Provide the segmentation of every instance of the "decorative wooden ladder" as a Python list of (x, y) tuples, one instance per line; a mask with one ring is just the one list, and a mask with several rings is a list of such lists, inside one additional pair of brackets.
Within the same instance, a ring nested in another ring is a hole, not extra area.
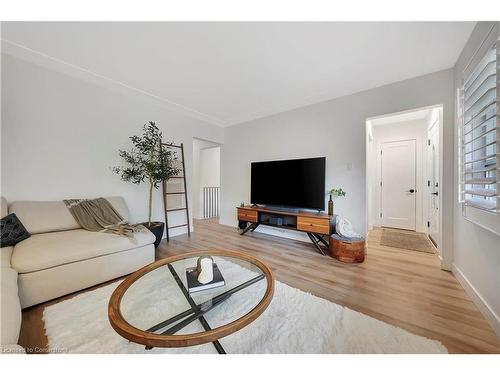
[[(169, 242), (169, 230), (172, 229), (187, 226), (188, 231), (187, 233), (190, 237), (190, 224), (188, 204), (188, 196), (186, 179), (186, 175), (184, 153), (183, 142), (179, 145), (172, 144), (162, 143), (162, 147), (171, 148), (176, 148), (180, 149), (181, 153), (181, 160), (182, 166), (181, 170), (182, 176), (174, 176), (170, 178), (174, 180), (178, 179), (182, 179), (183, 183), (183, 190), (179, 192), (168, 192), (168, 180), (163, 180), (163, 197), (165, 213), (165, 218), (166, 238)], [(186, 215), (186, 223), (178, 225), (169, 226), (168, 216), (170, 212), (179, 211), (184, 211), (185, 209)], [(168, 196), (172, 195), (184, 195), (185, 206), (180, 208), (168, 208)]]

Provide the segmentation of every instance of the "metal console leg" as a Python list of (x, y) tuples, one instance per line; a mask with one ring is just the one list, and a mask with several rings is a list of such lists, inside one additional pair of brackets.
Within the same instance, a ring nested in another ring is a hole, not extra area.
[(308, 236), (315, 246), (321, 255), (326, 255), (324, 251), (319, 244), (318, 240), (316, 238), (313, 234), (309, 233), (307, 233)]
[(253, 232), (259, 225), (259, 223), (255, 223), (253, 226), (253, 228), (249, 231)]
[(314, 234), (315, 237), (327, 247), (329, 247), (329, 244), (322, 235), (316, 234)]
[(257, 223), (252, 223), (252, 224), (246, 227), (240, 234), (241, 235), (243, 235), (249, 231), (252, 230), (252, 231), (256, 229), (259, 224)]

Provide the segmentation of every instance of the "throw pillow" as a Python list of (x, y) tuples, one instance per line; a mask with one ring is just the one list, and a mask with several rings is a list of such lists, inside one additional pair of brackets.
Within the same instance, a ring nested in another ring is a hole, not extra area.
[(0, 247), (14, 246), (16, 244), (30, 237), (30, 235), (16, 215), (15, 213), (11, 213), (0, 220)]

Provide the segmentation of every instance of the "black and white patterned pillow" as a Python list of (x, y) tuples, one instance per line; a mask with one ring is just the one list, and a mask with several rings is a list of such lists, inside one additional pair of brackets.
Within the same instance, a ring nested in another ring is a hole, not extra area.
[(29, 233), (15, 214), (16, 213), (11, 213), (0, 220), (0, 241), (1, 247), (13, 246), (18, 243), (30, 237)]

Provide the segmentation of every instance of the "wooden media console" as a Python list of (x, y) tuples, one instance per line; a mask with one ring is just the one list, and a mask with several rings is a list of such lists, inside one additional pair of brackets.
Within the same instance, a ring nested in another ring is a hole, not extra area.
[(239, 223), (240, 232), (241, 236), (250, 231), (252, 232), (260, 225), (268, 226), (299, 231), (306, 233), (317, 249), (323, 255), (327, 255), (329, 246), (329, 237), (332, 233), (332, 227), (331, 222), (333, 217), (325, 214), (303, 211), (285, 210), (262, 207), (250, 206), (237, 207), (237, 215)]

